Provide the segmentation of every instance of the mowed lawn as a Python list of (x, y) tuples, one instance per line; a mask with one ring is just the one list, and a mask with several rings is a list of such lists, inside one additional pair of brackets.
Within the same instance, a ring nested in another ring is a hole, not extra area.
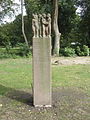
[[(2, 95), (7, 93), (7, 92), (12, 89), (10, 88), (23, 90), (30, 89), (31, 89), (32, 79), (32, 64), (31, 62), (32, 60), (28, 58), (22, 58), (24, 59), (18, 58), (20, 59), (14, 59), (0, 60), (0, 94)], [(79, 65), (63, 66), (53, 65), (52, 68), (52, 86), (55, 87), (72, 87), (77, 88), (88, 94), (90, 94), (90, 64), (86, 65)]]
[(30, 58), (17, 58), (19, 59), (14, 59), (0, 60), (0, 120), (90, 120), (90, 71), (90, 65), (69, 65), (71, 66), (65, 65), (52, 65), (52, 87), (53, 85), (52, 94), (52, 107), (50, 108), (35, 108), (33, 105), (33, 99), (31, 86), (32, 82), (32, 63)]

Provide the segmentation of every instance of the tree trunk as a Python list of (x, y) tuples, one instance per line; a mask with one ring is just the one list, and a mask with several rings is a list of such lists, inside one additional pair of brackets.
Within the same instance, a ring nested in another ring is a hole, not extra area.
[(23, 9), (23, 5), (24, 1), (22, 0), (21, 1), (21, 7), (22, 19), (22, 31), (24, 38), (26, 44), (29, 49), (29, 46), (27, 38), (25, 34), (24, 26), (24, 22)]
[(58, 0), (53, 0), (53, 5), (52, 18), (52, 31), (54, 35), (54, 39), (53, 50), (53, 55), (59, 56), (60, 42), (60, 37), (61, 33), (59, 33), (58, 22)]

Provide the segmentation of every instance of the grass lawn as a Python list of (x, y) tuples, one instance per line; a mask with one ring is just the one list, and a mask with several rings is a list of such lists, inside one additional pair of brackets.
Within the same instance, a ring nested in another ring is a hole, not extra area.
[(51, 108), (34, 108), (32, 105), (32, 98), (31, 93), (32, 73), (32, 67), (31, 60), (28, 58), (17, 58), (19, 59), (14, 59), (0, 60), (0, 120), (90, 120), (90, 64), (86, 65), (72, 65), (68, 66), (64, 65), (59, 66), (57, 65), (52, 65), (52, 79), (53, 93), (53, 97), (52, 101), (53, 103), (53, 107)]
[[(9, 59), (5, 60), (0, 60), (0, 84), (1, 86), (5, 86), (6, 88), (6, 90), (1, 87), (0, 88), (0, 94), (3, 94), (9, 90), (9, 88), (20, 89), (27, 89), (31, 88), (32, 78), (32, 69), (31, 60), (29, 59)], [(63, 87), (67, 86), (68, 87), (74, 87), (79, 88), (88, 93), (90, 93), (90, 65), (74, 65), (70, 66), (52, 66), (52, 86), (55, 87)]]
[(69, 66), (59, 66), (53, 67), (53, 71), (52, 76), (53, 80), (53, 84), (54, 88), (56, 86), (66, 87), (64, 86), (70, 87), (74, 87), (79, 88), (85, 92), (89, 94), (90, 92), (90, 65), (73, 65)]

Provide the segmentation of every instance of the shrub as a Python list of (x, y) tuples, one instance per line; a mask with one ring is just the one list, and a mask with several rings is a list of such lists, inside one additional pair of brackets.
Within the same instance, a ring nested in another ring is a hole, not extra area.
[(84, 45), (83, 44), (83, 48), (82, 48), (84, 56), (89, 56), (89, 50), (88, 46)]
[(75, 49), (68, 47), (65, 48), (61, 50), (61, 54), (68, 57), (76, 56), (75, 51)]
[(83, 56), (83, 52), (82, 52), (80, 47), (78, 45), (76, 48), (76, 54), (79, 56)]
[(0, 59), (6, 58), (10, 58), (11, 56), (8, 54), (6, 53), (2, 54), (4, 53), (0, 53)]
[(30, 49), (25, 45), (27, 44), (22, 44), (22, 43), (18, 45), (19, 47), (19, 55), (22, 56), (29, 56), (31, 54)]
[(89, 51), (90, 51), (88, 47), (89, 46), (84, 45), (80, 48), (78, 45), (76, 48), (76, 54), (79, 56), (89, 56)]
[(18, 47), (12, 48), (9, 49), (9, 52), (7, 52), (6, 48), (0, 48), (0, 59), (9, 58), (13, 58), (13, 59), (21, 57), (29, 57), (30, 58), (32, 54), (31, 55), (31, 50), (28, 48), (27, 47), (25, 44), (19, 44)]

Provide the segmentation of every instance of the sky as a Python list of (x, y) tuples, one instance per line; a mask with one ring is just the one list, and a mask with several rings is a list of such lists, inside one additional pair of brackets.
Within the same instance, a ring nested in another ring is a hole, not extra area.
[(78, 7), (76, 11), (77, 14), (81, 14), (80, 13), (82, 9), (81, 7)]

